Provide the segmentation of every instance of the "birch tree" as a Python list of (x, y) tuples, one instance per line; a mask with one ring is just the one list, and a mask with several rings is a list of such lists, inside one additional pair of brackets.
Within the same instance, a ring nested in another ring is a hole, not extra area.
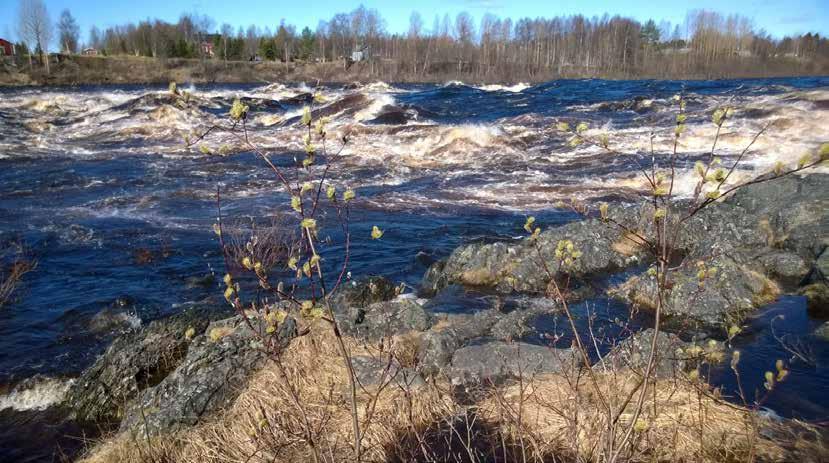
[(46, 6), (42, 0), (21, 0), (19, 8), (18, 28), (20, 37), (32, 47), (39, 52), (42, 62), (45, 66), (46, 74), (50, 73), (48, 54), (48, 48), (53, 36), (53, 27)]
[(79, 28), (77, 22), (68, 9), (64, 9), (61, 14), (58, 24), (59, 38), (61, 47), (64, 52), (71, 54), (77, 53), (79, 40)]

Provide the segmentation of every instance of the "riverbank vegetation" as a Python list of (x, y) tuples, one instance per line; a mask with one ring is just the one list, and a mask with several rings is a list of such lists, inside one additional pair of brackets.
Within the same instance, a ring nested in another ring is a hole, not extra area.
[[(389, 31), (379, 11), (360, 7), (350, 13), (338, 13), (329, 20), (320, 22), (315, 31), (307, 27), (301, 30), (283, 20), (271, 28), (233, 26), (207, 17), (185, 14), (174, 24), (155, 19), (92, 30), (83, 46), (72, 15), (65, 11), (60, 22), (61, 55), (53, 55), (50, 60), (66, 62), (65, 76), (47, 79), (49, 59), (42, 58), (42, 38), (21, 40), (18, 46), (18, 72), (28, 74), (33, 81), (53, 83), (158, 82), (189, 76), (195, 82), (240, 82), (284, 78), (332, 81), (379, 79), (390, 81), (444, 81), (453, 79), (480, 82), (544, 81), (564, 77), (615, 78), (671, 78), (675, 79), (812, 75), (825, 75), (829, 70), (829, 40), (814, 33), (776, 38), (757, 28), (750, 19), (738, 15), (724, 16), (711, 11), (691, 10), (683, 24), (673, 24), (655, 19), (642, 22), (620, 16), (585, 17), (581, 16), (509, 19), (487, 14), (478, 20), (465, 11), (454, 17), (436, 15), (430, 27), (418, 12), (413, 12), (407, 33)], [(125, 57), (146, 57), (159, 61), (138, 65), (148, 70), (133, 76), (117, 63)], [(75, 57), (82, 52), (86, 55), (120, 57), (106, 65), (111, 75), (96, 76), (95, 69), (101, 70), (100, 63)], [(190, 69), (190, 75), (171, 72), (167, 59), (196, 61), (174, 61)], [(267, 66), (247, 67), (240, 62), (278, 62), (283, 70)], [(221, 62), (240, 72), (222, 71), (220, 67), (207, 65), (204, 61)], [(29, 50), (38, 56), (33, 65)]]
[[(445, 377), (425, 384), (417, 381), (418, 363), (406, 363), (407, 369), (396, 370), (395, 363), (412, 356), (411, 344), (401, 335), (386, 352), (349, 338), (348, 351), (356, 358), (372, 358), (380, 365), (373, 377), (364, 378), (357, 397), (363, 444), (361, 462), (580, 462), (607, 461), (601, 447), (621, 444), (624, 434), (609, 434), (598, 391), (620, 410), (620, 425), (635, 430), (620, 461), (705, 462), (785, 461), (794, 454), (806, 463), (827, 454), (816, 428), (802, 423), (785, 425), (712, 397), (713, 389), (702, 380), (690, 380), (682, 375), (655, 381), (648, 389), (648, 399), (642, 411), (644, 418), (634, 419), (636, 404), (623, 402), (625, 395), (636, 389), (639, 378), (631, 369), (597, 372), (598, 392), (585, 384), (587, 374), (574, 366), (559, 374), (529, 375), (506, 385), (483, 387), (462, 397)], [(333, 335), (323, 326), (309, 326), (310, 334), (295, 340), (282, 356), (283, 377), (273, 364), (257, 372), (235, 403), (218, 417), (181, 432), (138, 439), (123, 435), (105, 442), (82, 461), (87, 463), (315, 461), (310, 439), (325, 462), (357, 461), (353, 456), (350, 403), (347, 397), (348, 372), (343, 366)], [(296, 394), (302, 407), (293, 401)]]

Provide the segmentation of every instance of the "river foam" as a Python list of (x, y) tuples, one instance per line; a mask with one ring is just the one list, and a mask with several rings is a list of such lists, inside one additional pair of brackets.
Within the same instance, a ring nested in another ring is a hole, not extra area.
[(44, 410), (62, 401), (74, 381), (71, 379), (61, 379), (39, 376), (35, 376), (24, 381), (16, 385), (8, 392), (4, 394), (0, 394), (0, 410), (10, 408), (17, 411), (40, 410)]

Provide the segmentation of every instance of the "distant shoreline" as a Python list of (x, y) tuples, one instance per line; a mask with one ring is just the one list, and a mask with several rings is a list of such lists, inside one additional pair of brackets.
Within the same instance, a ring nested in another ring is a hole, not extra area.
[(824, 77), (826, 72), (790, 74), (790, 69), (778, 62), (761, 66), (748, 66), (728, 72), (642, 74), (588, 72), (576, 69), (560, 73), (542, 73), (532, 76), (520, 75), (512, 79), (490, 78), (469, 73), (437, 73), (414, 76), (396, 71), (398, 63), (389, 60), (355, 64), (347, 70), (342, 62), (310, 63), (255, 62), (188, 59), (162, 59), (126, 56), (107, 57), (71, 56), (52, 64), (52, 72), (47, 76), (36, 62), (31, 70), (26, 61), (18, 61), (17, 65), (0, 64), (0, 87), (35, 86), (124, 85), (141, 85), (164, 84), (171, 82), (202, 84), (244, 84), (282, 82), (306, 82), (345, 83), (375, 81), (406, 83), (441, 83), (456, 81), (479, 84), (494, 84), (539, 83), (558, 79), (657, 80), (707, 80), (757, 78)]

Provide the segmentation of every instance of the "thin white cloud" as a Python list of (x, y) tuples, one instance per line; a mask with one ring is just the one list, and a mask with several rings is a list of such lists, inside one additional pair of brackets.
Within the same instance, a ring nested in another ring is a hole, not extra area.
[(463, 0), (460, 2), (470, 8), (483, 9), (499, 9), (503, 7), (503, 4), (501, 0)]

